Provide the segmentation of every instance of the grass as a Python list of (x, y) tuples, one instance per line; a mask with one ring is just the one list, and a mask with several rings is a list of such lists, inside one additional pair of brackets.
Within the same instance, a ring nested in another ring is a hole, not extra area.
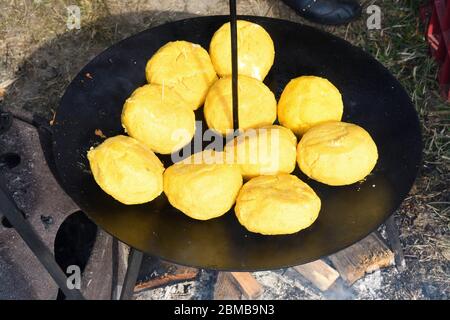
[(424, 137), (424, 163), (442, 166), (438, 169), (442, 175), (446, 171), (448, 176), (450, 148), (450, 137), (449, 133), (450, 117), (450, 110), (448, 104), (439, 95), (436, 79), (438, 70), (436, 63), (429, 55), (428, 46), (424, 39), (424, 28), (419, 21), (418, 14), (420, 1), (409, 1), (403, 0), (392, 4), (403, 9), (386, 8), (388, 1), (384, 2), (384, 12), (388, 12), (384, 17), (384, 23), (387, 27), (382, 30), (377, 40), (367, 45), (367, 51), (371, 53), (393, 73), (409, 93), (422, 120)]
[(450, 199), (450, 131), (450, 105), (439, 94), (439, 88), (436, 80), (438, 69), (436, 61), (430, 57), (428, 46), (424, 38), (424, 27), (419, 18), (419, 6), (427, 1), (401, 0), (393, 1), (365, 1), (366, 5), (374, 3), (380, 5), (382, 12), (382, 30), (368, 31), (363, 21), (352, 24), (349, 30), (344, 31), (335, 29), (328, 30), (341, 36), (346, 34), (349, 41), (370, 53), (392, 72), (395, 77), (399, 80), (409, 94), (415, 106), (421, 120), (424, 142), (424, 158), (422, 174), (427, 176), (426, 182), (422, 191), (433, 196), (426, 199), (435, 201), (433, 207), (440, 211), (443, 218), (448, 218)]

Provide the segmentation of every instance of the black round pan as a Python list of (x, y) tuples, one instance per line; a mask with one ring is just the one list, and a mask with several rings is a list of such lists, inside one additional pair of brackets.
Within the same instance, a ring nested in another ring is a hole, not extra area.
[[(372, 135), (379, 149), (379, 160), (372, 174), (363, 182), (343, 187), (330, 187), (308, 179), (297, 168), (294, 173), (313, 188), (322, 200), (322, 208), (318, 220), (308, 229), (293, 235), (283, 236), (264, 236), (250, 233), (239, 224), (232, 210), (222, 217), (205, 222), (192, 220), (171, 206), (163, 194), (152, 202), (142, 205), (126, 206), (116, 201), (99, 188), (92, 177), (86, 155), (89, 148), (100, 143), (103, 139), (94, 133), (99, 128), (108, 137), (124, 133), (119, 120), (124, 100), (138, 87), (146, 83), (144, 70), (147, 61), (166, 41), (185, 40), (200, 44), (207, 49), (213, 33), (228, 20), (228, 16), (213, 16), (177, 21), (144, 31), (113, 46), (92, 60), (75, 78), (67, 89), (57, 113), (54, 128), (54, 151), (57, 168), (64, 189), (95, 223), (120, 240), (142, 251), (179, 264), (222, 270), (267, 270), (306, 263), (340, 250), (358, 241), (376, 229), (396, 210), (412, 186), (421, 160), (421, 133), (417, 114), (407, 94), (395, 78), (379, 63), (366, 53), (343, 40), (310, 27), (286, 21), (260, 17), (240, 17), (262, 25), (272, 37), (276, 51), (275, 63), (265, 81), (278, 98), (289, 80), (302, 75), (314, 75), (328, 78), (342, 93), (345, 107), (343, 120), (362, 126)], [(166, 167), (171, 164), (170, 157), (161, 157)], [(197, 118), (202, 120), (202, 107), (197, 112)]]

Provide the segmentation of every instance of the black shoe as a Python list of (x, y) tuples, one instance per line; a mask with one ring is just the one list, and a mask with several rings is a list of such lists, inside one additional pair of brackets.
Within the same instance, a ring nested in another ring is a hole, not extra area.
[(354, 0), (281, 0), (297, 12), (301, 16), (313, 22), (322, 24), (333, 25), (339, 25), (348, 23), (360, 16), (361, 12), (361, 8), (358, 2)]

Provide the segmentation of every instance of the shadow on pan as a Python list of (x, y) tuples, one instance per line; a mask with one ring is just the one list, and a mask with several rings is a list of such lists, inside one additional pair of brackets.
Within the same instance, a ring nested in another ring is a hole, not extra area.
[[(318, 219), (309, 229), (293, 235), (268, 237), (247, 232), (237, 221), (232, 211), (217, 219), (203, 222), (190, 219), (171, 206), (163, 194), (149, 204), (130, 206), (122, 205), (101, 191), (92, 178), (86, 156), (87, 149), (103, 140), (94, 133), (99, 128), (107, 137), (123, 133), (120, 123), (120, 116), (123, 103), (133, 90), (145, 83), (144, 65), (154, 52), (166, 42), (180, 39), (198, 43), (207, 49), (212, 35), (228, 18), (221, 16), (182, 20), (147, 30), (116, 44), (96, 57), (80, 71), (67, 89), (57, 112), (54, 128), (54, 153), (56, 165), (62, 186), (95, 223), (122, 241), (149, 254), (180, 264), (218, 270), (264, 270), (302, 264), (333, 253), (355, 243), (377, 228), (400, 204), (413, 184), (421, 158), (421, 136), (417, 114), (403, 88), (384, 67), (361, 50), (338, 38), (313, 28), (281, 20), (258, 17), (243, 17), (264, 26), (274, 40), (276, 52), (275, 63), (265, 81), (278, 98), (287, 82), (292, 78), (303, 75), (315, 75), (327, 78), (337, 86), (342, 93), (345, 107), (343, 120), (361, 125), (371, 134), (379, 148), (379, 161), (373, 173), (363, 182), (343, 187), (330, 187), (310, 180), (297, 169), (294, 173), (309, 184), (322, 199), (322, 209)], [(171, 164), (170, 157), (163, 157), (166, 167)], [(200, 108), (197, 112), (197, 118), (202, 118)]]

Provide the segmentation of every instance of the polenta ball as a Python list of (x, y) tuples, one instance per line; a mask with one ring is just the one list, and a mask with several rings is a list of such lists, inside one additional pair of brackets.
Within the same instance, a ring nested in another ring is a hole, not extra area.
[(87, 155), (94, 178), (98, 185), (107, 193), (119, 201), (125, 204), (139, 204), (151, 201), (162, 193), (163, 189), (163, 173), (164, 169), (163, 165), (155, 154), (143, 144), (133, 138), (121, 135), (106, 139), (103, 143), (89, 150)]
[(321, 200), (311, 188), (294, 175), (284, 174), (279, 175), (265, 176), (256, 177), (245, 183), (238, 195), (235, 208), (236, 215), (241, 225), (251, 232), (258, 233), (265, 235), (274, 235), (293, 234), (310, 226), (317, 219), (321, 206)]
[(280, 173), (290, 173), (295, 169), (296, 161), (296, 150), (297, 140), (294, 134), (288, 129), (281, 126), (274, 125), (256, 129), (250, 129), (245, 131), (225, 146), (227, 162), (232, 162), (238, 164), (244, 178), (250, 178), (260, 175), (272, 175)]
[(308, 176), (313, 179), (328, 185), (339, 186), (352, 184), (365, 178), (372, 171), (376, 164), (378, 157), (377, 146), (367, 131), (357, 125), (343, 122), (328, 122), (316, 126), (310, 129), (302, 138), (297, 149), (297, 161), (301, 170)]
[[(245, 76), (238, 76), (238, 97), (239, 129), (257, 128), (264, 126), (271, 125), (276, 119), (277, 108), (275, 96), (265, 84), (253, 78)], [(227, 76), (216, 81), (209, 91), (206, 98), (204, 109), (204, 114), (208, 127), (224, 135), (233, 128), (232, 84), (231, 76)]]
[[(242, 20), (237, 20), (237, 39), (238, 61), (238, 74), (249, 76), (261, 81), (265, 78), (273, 64), (275, 53), (274, 45), (270, 36), (263, 27), (257, 24)], [(231, 57), (231, 36), (230, 23), (226, 23), (219, 28), (215, 33), (210, 43), (209, 53), (216, 72), (222, 77), (232, 74)]]
[(314, 76), (301, 76), (290, 81), (283, 91), (278, 104), (278, 117), (280, 124), (290, 129), (297, 135), (303, 135), (308, 129), (317, 124), (328, 121), (340, 121), (343, 114), (343, 103), (341, 95), (338, 89), (330, 82), (326, 79)]
[(238, 167), (232, 164), (214, 163), (206, 163), (200, 160), (205, 158), (201, 156), (196, 159), (191, 161), (187, 160), (170, 166), (164, 173), (164, 191), (171, 205), (181, 211), (189, 217), (200, 220), (206, 220), (218, 217), (224, 214), (232, 208), (242, 184), (242, 177)]
[(158, 50), (151, 58), (146, 65), (146, 75), (148, 83), (158, 84), (170, 87), (194, 110), (201, 106), (204, 102), (207, 93), (211, 85), (217, 80), (217, 76), (208, 53), (208, 52), (199, 45), (185, 41), (169, 42)]
[(130, 136), (135, 138), (143, 143), (156, 153), (165, 154), (169, 154), (178, 150), (191, 141), (195, 131), (195, 116), (193, 110), (187, 106), (174, 91), (169, 88), (158, 85), (150, 84), (136, 89), (130, 97), (125, 102), (122, 113), (122, 125)]

